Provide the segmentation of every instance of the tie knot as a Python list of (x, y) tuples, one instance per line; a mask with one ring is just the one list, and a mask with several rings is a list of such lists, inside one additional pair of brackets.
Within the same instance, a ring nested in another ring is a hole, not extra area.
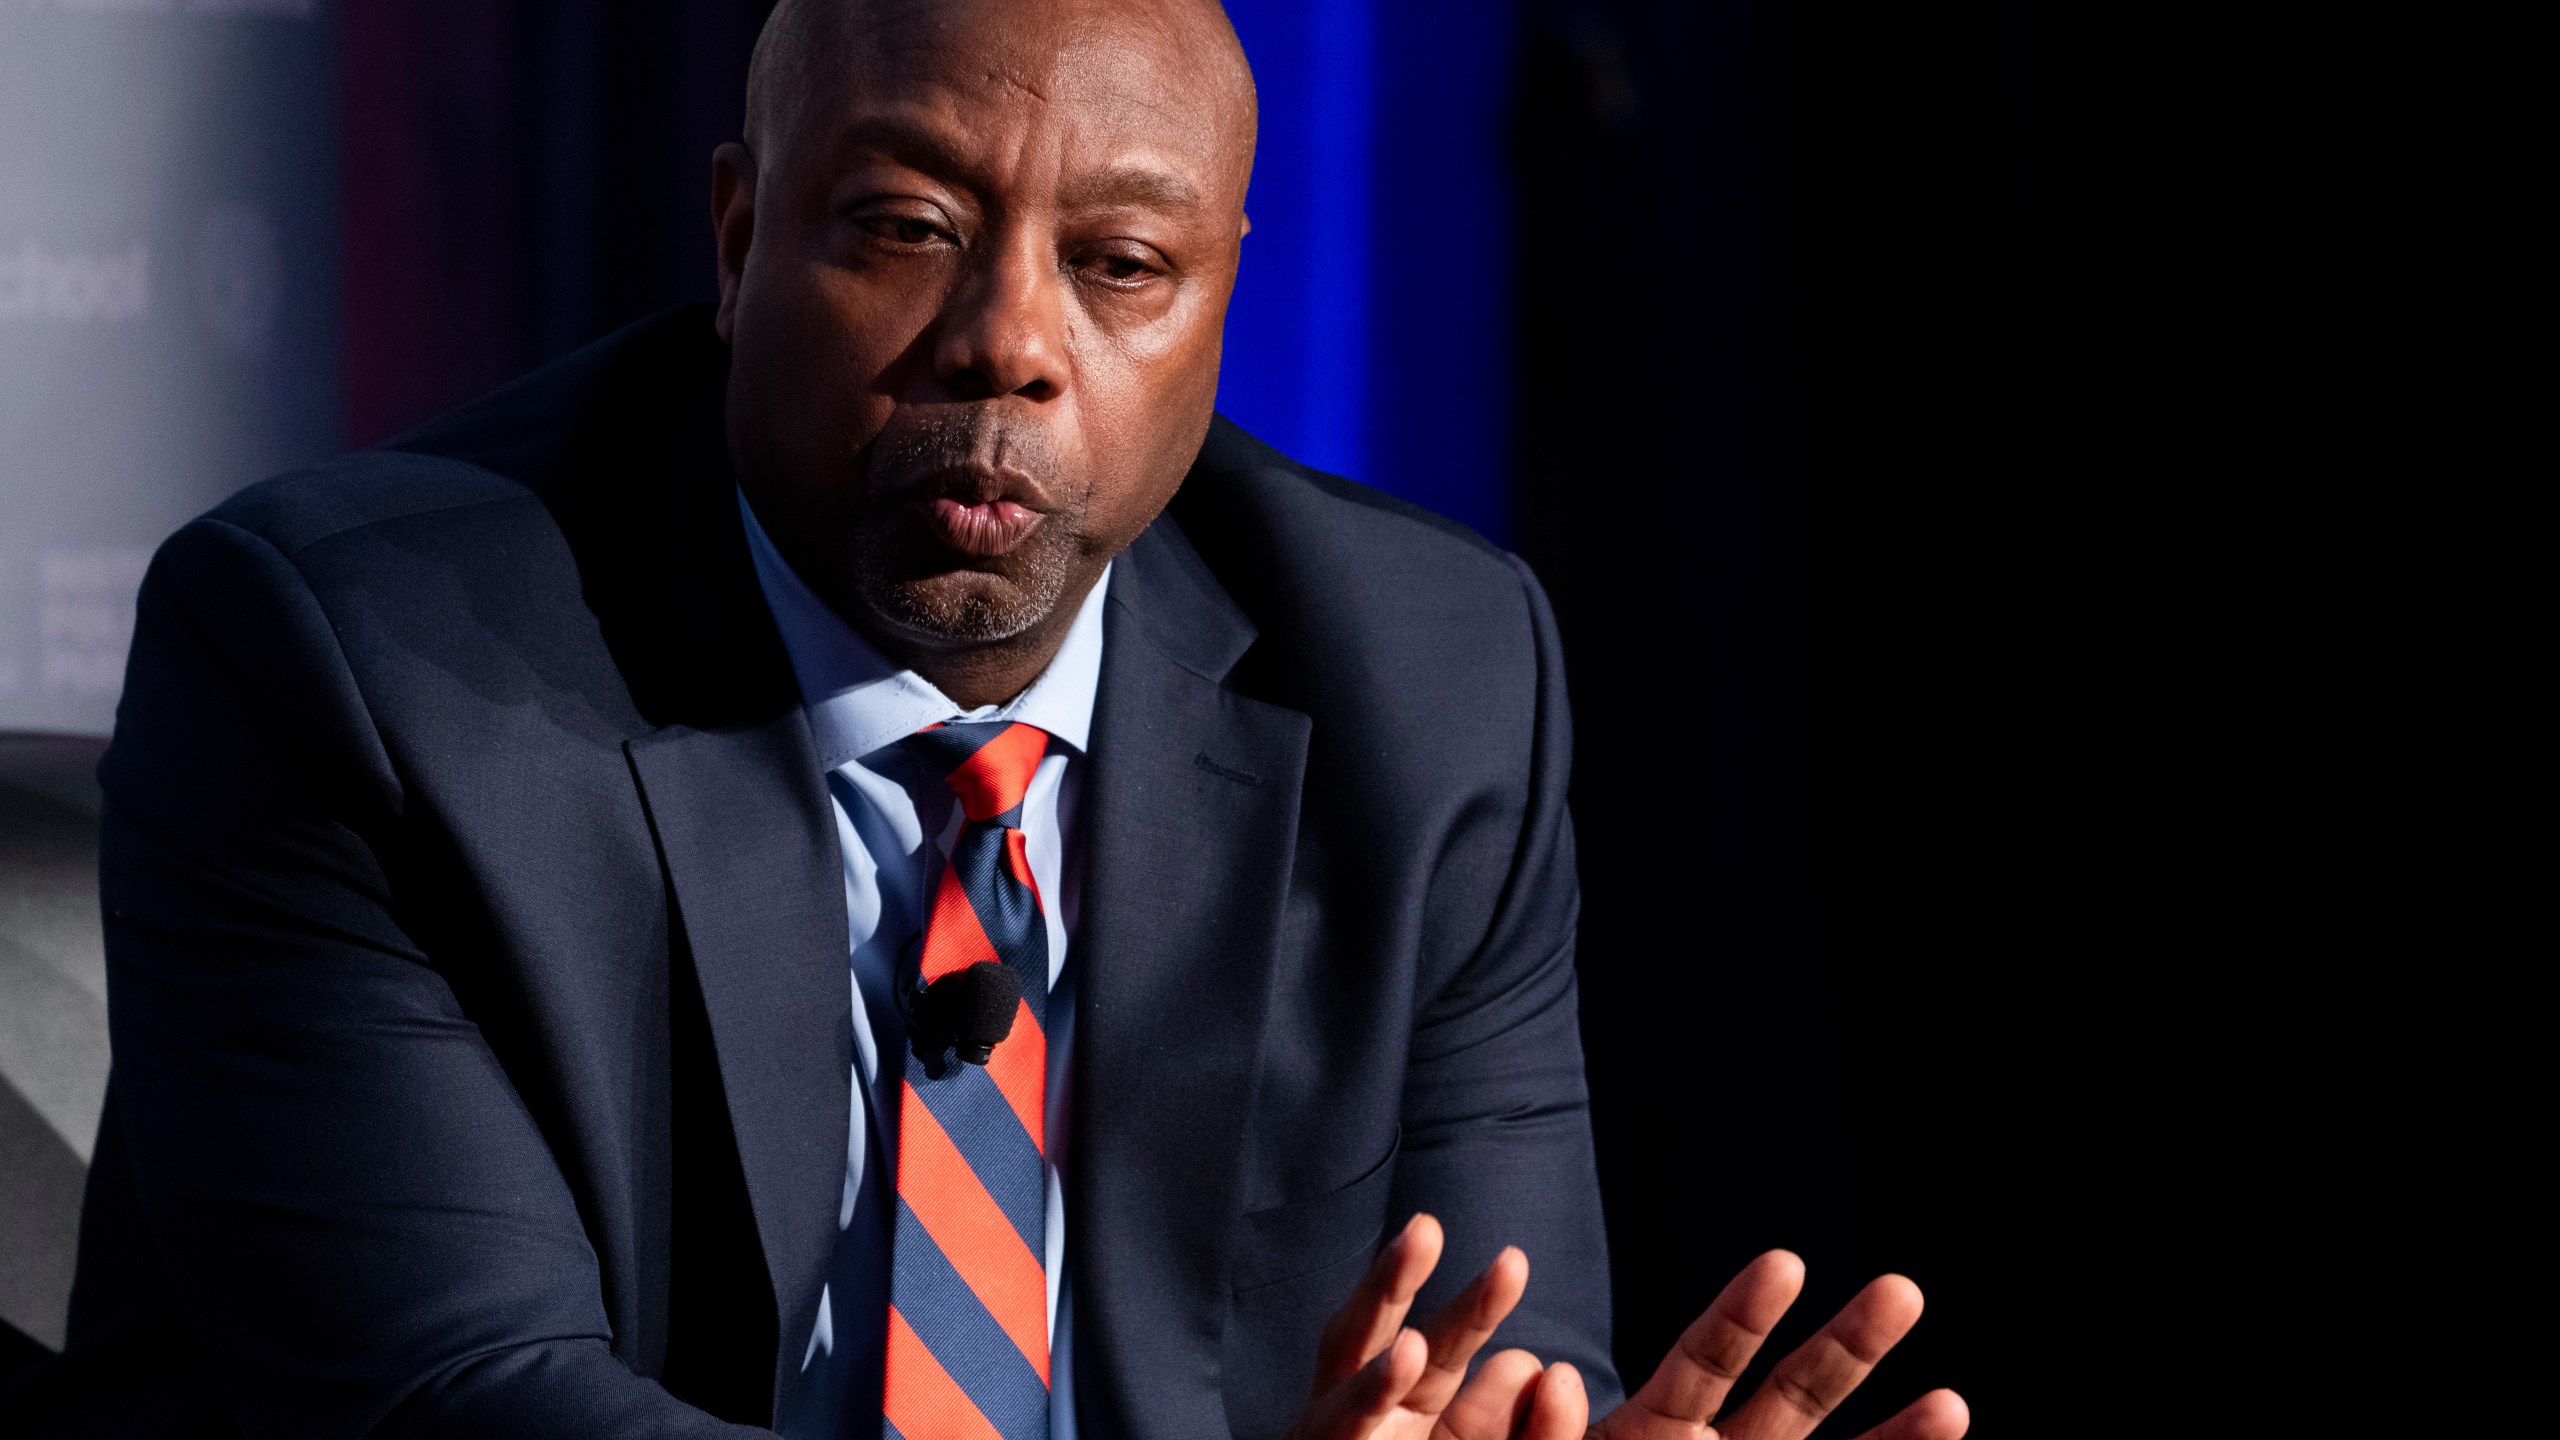
[(1047, 747), (1048, 733), (1030, 725), (1010, 721), (944, 723), (917, 732), (902, 743), (929, 763), (960, 800), (968, 821), (1001, 821), (1011, 825)]

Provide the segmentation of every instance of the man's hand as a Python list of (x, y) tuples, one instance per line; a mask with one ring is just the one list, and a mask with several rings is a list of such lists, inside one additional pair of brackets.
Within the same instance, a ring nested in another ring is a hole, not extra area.
[(1525, 1293), (1528, 1259), (1515, 1247), (1507, 1248), (1455, 1298), (1417, 1330), (1403, 1324), (1414, 1297), (1440, 1259), (1444, 1236), (1435, 1217), (1419, 1213), (1381, 1253), (1320, 1337), (1313, 1398), (1290, 1440), (1577, 1440), (1587, 1408), (1579, 1378), (1570, 1365), (1546, 1367), (1526, 1351), (1508, 1349), (1488, 1359), (1471, 1380), (1466, 1373), (1474, 1355)]
[[(1582, 1381), (1571, 1365), (1544, 1366), (1524, 1350), (1501, 1351), (1468, 1378), (1467, 1365), (1525, 1291), (1528, 1262), (1518, 1249), (1507, 1249), (1453, 1301), (1416, 1331), (1402, 1325), (1411, 1301), (1438, 1261), (1443, 1241), (1436, 1219), (1419, 1214), (1381, 1254), (1321, 1337), (1314, 1398), (1291, 1440), (1670, 1440), (1801, 1440), (1847, 1397), (1918, 1319), (1923, 1301), (1916, 1285), (1897, 1275), (1873, 1280), (1813, 1337), (1792, 1352), (1722, 1425), (1715, 1424), (1735, 1382), (1802, 1289), (1803, 1263), (1787, 1251), (1769, 1251), (1747, 1266), (1688, 1329), (1642, 1390), (1593, 1426)], [(1961, 1440), (1970, 1422), (1965, 1404), (1950, 1390), (1925, 1395), (1858, 1440)]]
[[(1805, 1270), (1800, 1259), (1787, 1251), (1770, 1251), (1752, 1261), (1685, 1332), (1642, 1389), (1590, 1429), (1594, 1440), (1801, 1440), (1850, 1394), (1921, 1316), (1923, 1298), (1917, 1286), (1898, 1274), (1881, 1277), (1864, 1286), (1822, 1329), (1779, 1362), (1746, 1402), (1721, 1424), (1715, 1424), (1734, 1384), (1801, 1290)], [(1940, 1389), (1924, 1395), (1858, 1440), (1962, 1440), (1970, 1415), (1955, 1391)]]

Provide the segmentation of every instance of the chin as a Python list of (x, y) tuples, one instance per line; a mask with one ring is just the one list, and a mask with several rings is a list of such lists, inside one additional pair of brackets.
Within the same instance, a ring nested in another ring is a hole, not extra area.
[(1064, 589), (1065, 572), (1044, 567), (1021, 579), (1000, 574), (962, 570), (915, 579), (865, 583), (863, 597), (868, 608), (889, 627), (916, 640), (938, 646), (990, 645), (1013, 639), (1039, 625), (1054, 611)]

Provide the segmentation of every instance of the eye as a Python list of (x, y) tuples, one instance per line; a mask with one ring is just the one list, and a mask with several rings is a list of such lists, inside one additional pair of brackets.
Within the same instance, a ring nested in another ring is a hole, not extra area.
[(889, 208), (873, 206), (858, 210), (851, 216), (855, 225), (884, 249), (901, 253), (913, 252), (955, 241), (951, 231), (937, 216), (920, 213), (910, 208)]
[(1164, 261), (1152, 248), (1132, 243), (1107, 247), (1090, 252), (1076, 262), (1079, 269), (1090, 277), (1124, 288), (1139, 286), (1161, 277), (1166, 269)]

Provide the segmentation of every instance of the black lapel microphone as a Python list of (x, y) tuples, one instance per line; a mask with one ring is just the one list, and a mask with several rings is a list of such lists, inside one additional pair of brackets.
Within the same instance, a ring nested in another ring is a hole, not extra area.
[(1009, 967), (997, 961), (981, 961), (926, 984), (909, 1007), (908, 1027), (915, 1053), (939, 1079), (945, 1051), (956, 1050), (959, 1060), (984, 1066), (990, 1060), (993, 1047), (1009, 1036), (1022, 1002), (1022, 983)]

